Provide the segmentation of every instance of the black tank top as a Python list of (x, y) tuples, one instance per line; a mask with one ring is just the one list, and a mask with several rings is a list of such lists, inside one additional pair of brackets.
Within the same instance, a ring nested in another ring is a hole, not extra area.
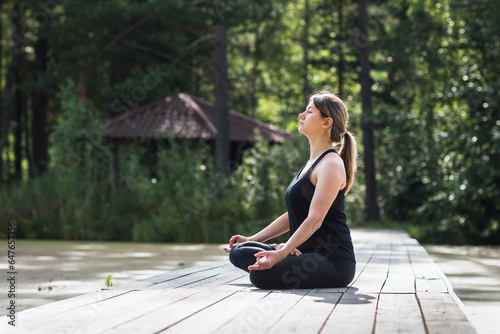
[[(320, 228), (298, 248), (303, 253), (316, 251), (330, 258), (346, 258), (355, 261), (352, 242), (344, 211), (345, 203), (344, 205), (345, 188), (339, 191), (334, 201), (324, 219)], [(333, 148), (322, 154), (313, 164), (308, 170), (301, 173), (305, 166), (297, 173), (286, 190), (285, 197), (288, 213), (291, 234), (293, 235), (308, 215), (311, 202), (315, 189), (315, 187), (310, 180), (310, 173), (323, 157), (332, 152), (336, 152)]]

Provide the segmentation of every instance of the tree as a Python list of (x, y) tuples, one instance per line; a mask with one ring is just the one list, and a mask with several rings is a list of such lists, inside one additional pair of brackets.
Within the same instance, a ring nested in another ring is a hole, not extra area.
[(309, 15), (310, 17), (309, 8), (309, 0), (305, 0), (304, 17), (303, 45), (303, 99), (306, 104), (307, 98), (310, 94), (309, 81), (308, 77), (309, 53)]
[(44, 82), (44, 75), (47, 71), (48, 67), (48, 54), (49, 50), (48, 39), (44, 35), (45, 27), (40, 24), (38, 31), (38, 39), (35, 45), (35, 55), (33, 81), (39, 84), (33, 89), (32, 96), (31, 129), (32, 147), (32, 158), (33, 168), (36, 174), (41, 173), (46, 171), (49, 157), (48, 154), (48, 135), (46, 130), (47, 122), (47, 108), (48, 100), (46, 94), (46, 89), (43, 84)]
[(10, 18), (11, 18), (10, 51), (10, 63), (6, 75), (6, 81), (4, 89), (2, 93), (2, 114), (0, 130), (0, 153), (6, 145), (8, 137), (10, 123), (13, 112), (13, 107), (15, 104), (15, 90), (18, 84), (19, 76), (19, 52), (21, 40), (20, 21), (20, 7), (19, 3), (14, 3)]
[(337, 69), (338, 89), (338, 93), (341, 98), (343, 97), (344, 89), (344, 79), (345, 63), (345, 59), (343, 51), (343, 46), (342, 44), (344, 40), (344, 16), (343, 1), (341, 0), (336, 1), (337, 5), (338, 25), (338, 39), (341, 43), (338, 43), (337, 51), (339, 60), (338, 59)]
[(362, 126), (363, 134), (364, 158), (364, 167), (366, 191), (366, 217), (368, 221), (380, 221), (381, 219), (377, 199), (377, 186), (375, 164), (375, 153), (374, 130), (372, 118), (372, 108), (371, 85), (370, 74), (369, 51), (368, 23), (367, 0), (358, 0), (359, 10), (358, 24), (359, 34), (359, 61), (361, 66), (360, 77), (363, 114)]
[(228, 93), (227, 62), (226, 54), (227, 42), (226, 30), (223, 23), (220, 22), (214, 25), (214, 80), (215, 96), (216, 124), (217, 130), (215, 159), (216, 169), (216, 174), (228, 175), (230, 166), (229, 120)]

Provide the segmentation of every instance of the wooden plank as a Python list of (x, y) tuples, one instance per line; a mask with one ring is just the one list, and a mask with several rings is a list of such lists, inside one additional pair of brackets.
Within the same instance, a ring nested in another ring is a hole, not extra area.
[[(172, 313), (175, 313), (177, 318), (179, 312), (187, 316), (174, 323), (166, 324), (163, 320), (160, 313), (160, 318), (154, 317), (153, 319), (162, 319), (161, 323), (163, 328), (156, 332), (160, 333), (166, 331), (169, 333), (200, 333), (198, 332), (209, 333), (214, 332), (217, 328), (229, 321), (241, 313), (248, 313), (254, 304), (271, 293), (266, 291), (262, 290), (258, 293), (254, 292), (237, 292), (228, 296), (221, 302), (216, 302), (206, 306), (193, 313), (193, 308), (191, 304), (181, 303), (173, 309), (167, 311), (164, 309), (161, 310), (163, 316), (168, 316)], [(205, 302), (207, 298), (213, 298), (210, 291), (202, 301)]]
[(312, 291), (308, 293), (297, 303), (289, 310), (286, 313), (282, 318), (269, 328), (268, 332), (273, 333), (318, 333), (321, 329), (323, 325), (330, 315), (343, 293), (329, 292), (320, 292)]
[(249, 275), (242, 272), (243, 273), (242, 276), (234, 280), (225, 283), (225, 286), (233, 286), (237, 287), (242, 291), (250, 289), (255, 287), (251, 284), (249, 277)]
[(414, 294), (381, 294), (379, 297), (375, 327), (375, 333), (382, 333), (380, 334), (393, 333), (424, 334), (426, 333), (423, 318), (420, 311), (419, 306)]
[(352, 287), (357, 289), (358, 292), (368, 294), (372, 294), (380, 292), (387, 278), (388, 270), (389, 269), (388, 258), (390, 258), (390, 250), (384, 249), (379, 250), (380, 254), (378, 253), (374, 254), (374, 255), (360, 273), (359, 277), (355, 281), (352, 285)]
[(118, 286), (113, 287), (112, 290), (128, 290), (148, 288), (157, 288), (158, 284), (166, 283), (166, 282), (195, 274), (201, 274), (207, 271), (211, 271), (219, 269), (228, 265), (228, 260), (220, 260), (214, 262), (199, 266), (185, 268), (173, 271), (166, 272), (161, 274), (138, 280), (124, 285)]
[(444, 292), (448, 292), (448, 286), (444, 280), (444, 276), (440, 270), (437, 267), (432, 259), (421, 245), (414, 239), (407, 238), (407, 247), (410, 260), (413, 271), (414, 271), (416, 291), (429, 291), (437, 293)]
[[(212, 333), (233, 333), (237, 328), (239, 333), (244, 334), (273, 332), (276, 331), (270, 328), (282, 318), (288, 315), (291, 308), (294, 308), (297, 303), (302, 300), (304, 296), (309, 290), (287, 290), (283, 291), (274, 291), (268, 294), (253, 305), (245, 312), (241, 313), (218, 328), (216, 328)], [(279, 332), (287, 332), (281, 326), (277, 327)], [(301, 322), (304, 321), (304, 315), (301, 315)], [(296, 323), (297, 317), (292, 321)]]
[[(17, 323), (20, 325), (24, 324), (22, 319), (30, 319), (30, 321), (38, 319), (42, 319), (47, 317), (47, 315), (56, 315), (81, 307), (98, 303), (98, 302), (118, 297), (130, 292), (128, 291), (112, 291), (109, 290), (105, 291), (98, 291), (82, 295), (59, 301), (54, 302), (20, 312), (19, 317), (20, 321)], [(0, 326), (4, 323), (0, 322)]]
[[(238, 292), (231, 292), (226, 289), (219, 290), (215, 288), (210, 290), (206, 290), (192, 295), (186, 298), (159, 308), (123, 322), (109, 330), (102, 333), (156, 333), (169, 329), (176, 324), (180, 323), (206, 309), (210, 309), (210, 307), (219, 303), (225, 308), (232, 309), (239, 309), (247, 303), (254, 303), (266, 294), (261, 294), (244, 292), (238, 295), (239, 301), (233, 297)], [(204, 329), (206, 320), (197, 323), (198, 329), (192, 332), (194, 333), (199, 332), (200, 324)], [(214, 315), (215, 320), (218, 315)]]
[(473, 326), (469, 322), (465, 315), (449, 293), (435, 293), (422, 291), (418, 291), (417, 296), (422, 314), (429, 334), (437, 333), (444, 334), (462, 334), (477, 333)]
[(382, 289), (382, 293), (408, 293), (415, 294), (415, 281), (412, 269), (408, 259), (404, 254), (393, 254), (389, 268), (388, 276), (386, 281)]
[(224, 274), (225, 275), (229, 273), (231, 275), (237, 272), (240, 273), (244, 273), (244, 272), (235, 268), (226, 260), (222, 263), (219, 261), (210, 266), (205, 267), (200, 270), (193, 269), (190, 271), (186, 271), (183, 273), (170, 272), (169, 275), (162, 275), (162, 281), (154, 281), (145, 286), (132, 288), (135, 289), (160, 289), (173, 288), (185, 285), (195, 284), (206, 279)]
[[(30, 321), (20, 321), (19, 329), (41, 333), (96, 333), (104, 329), (108, 329), (140, 314), (150, 312), (167, 304), (173, 303), (186, 295), (186, 291), (165, 292), (150, 290), (148, 291), (132, 291), (117, 298), (109, 299), (90, 305), (66, 311), (57, 315), (46, 315), (46, 317), (41, 319), (30, 319)], [(191, 290), (191, 294), (195, 293)]]
[(212, 267), (204, 267), (201, 271), (194, 270), (180, 275), (176, 274), (169, 275), (162, 275), (163, 281), (156, 284), (151, 284), (142, 288), (142, 290), (147, 290), (151, 289), (155, 290), (174, 289), (182, 287), (193, 289), (194, 288), (201, 289), (215, 285), (218, 285), (241, 278), (247, 275), (245, 272), (231, 265), (227, 260), (223, 260), (223, 266), (220, 261), (215, 262)]
[(415, 283), (414, 276), (405, 243), (403, 242), (406, 238), (400, 236), (392, 240), (392, 248), (389, 266), (389, 270), (387, 279), (382, 289), (382, 293), (415, 293)]
[[(195, 281), (183, 282), (175, 281), (175, 289), (183, 288), (192, 289), (205, 290), (217, 285), (222, 285), (226, 283), (246, 276), (246, 273), (232, 266), (230, 268), (229, 266), (223, 268), (222, 272), (217, 272), (210, 276), (204, 277)], [(170, 284), (159, 285), (159, 288), (163, 289), (168, 288), (173, 286)]]
[(378, 294), (345, 293), (337, 304), (330, 316), (326, 321), (320, 333), (324, 334), (333, 333), (366, 334), (372, 333), (375, 319)]

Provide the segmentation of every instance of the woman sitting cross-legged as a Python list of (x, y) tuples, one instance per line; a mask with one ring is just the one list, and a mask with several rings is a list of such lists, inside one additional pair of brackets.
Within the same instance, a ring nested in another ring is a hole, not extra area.
[[(232, 264), (250, 273), (250, 280), (254, 286), (264, 289), (344, 287), (351, 282), (355, 273), (355, 258), (351, 238), (344, 211), (344, 196), (352, 187), (356, 166), (356, 140), (346, 129), (348, 121), (347, 108), (339, 97), (329, 92), (322, 92), (311, 96), (306, 110), (299, 114), (300, 121), (298, 130), (308, 138), (310, 146), (310, 159), (294, 177), (285, 192), (287, 211), (262, 230), (251, 237), (235, 235), (230, 238), (228, 247), (223, 248), (229, 253), (229, 258)], [(291, 235), (287, 242), (280, 245), (271, 245), (263, 243), (288, 231)], [(342, 144), (339, 153), (333, 147), (337, 144)]]

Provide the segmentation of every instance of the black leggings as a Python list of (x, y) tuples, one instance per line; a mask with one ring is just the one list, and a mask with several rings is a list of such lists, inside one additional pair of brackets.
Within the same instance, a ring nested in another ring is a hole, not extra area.
[(250, 280), (254, 286), (263, 289), (285, 289), (326, 288), (343, 287), (348, 285), (354, 277), (355, 271), (355, 262), (349, 259), (331, 259), (323, 255), (316, 252), (307, 253), (297, 256), (288, 256), (284, 259), (273, 266), (271, 269), (259, 271), (255, 270), (249, 271), (248, 267), (256, 262), (256, 257), (253, 255), (264, 250), (274, 250), (273, 246), (258, 242), (250, 241), (234, 245), (229, 254), (230, 262), (237, 267), (250, 273)]

